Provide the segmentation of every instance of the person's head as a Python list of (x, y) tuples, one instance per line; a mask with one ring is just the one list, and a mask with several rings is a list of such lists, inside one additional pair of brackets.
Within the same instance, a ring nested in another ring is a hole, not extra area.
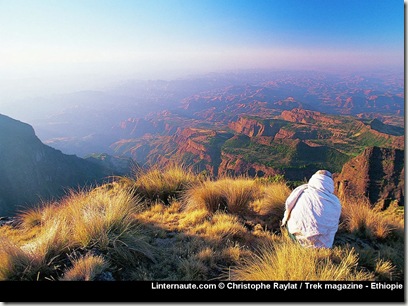
[(318, 174), (320, 174), (325, 175), (333, 179), (332, 174), (332, 173), (327, 170), (319, 170), (315, 173)]
[(334, 192), (334, 184), (331, 172), (327, 170), (318, 170), (310, 179), (308, 183), (309, 185), (310, 186), (316, 189), (329, 192), (332, 193)]

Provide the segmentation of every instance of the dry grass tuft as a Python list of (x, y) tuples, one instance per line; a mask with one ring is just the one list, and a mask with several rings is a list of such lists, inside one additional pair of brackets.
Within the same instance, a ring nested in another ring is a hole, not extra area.
[(186, 192), (184, 198), (186, 212), (187, 211), (199, 210), (204, 209), (211, 213), (221, 210), (225, 211), (227, 208), (227, 199), (224, 194), (222, 188), (221, 190), (220, 185), (215, 182), (209, 181), (205, 181), (191, 188)]
[(376, 262), (375, 271), (374, 269), (378, 281), (393, 281), (393, 275), (394, 275), (396, 271), (395, 267), (390, 261), (386, 261), (382, 259), (381, 259)]
[(289, 280), (309, 280), (346, 281), (355, 280), (353, 281), (373, 280), (374, 276), (371, 274), (357, 270), (358, 256), (354, 249), (321, 249), (305, 248), (287, 238), (280, 243), (267, 244), (261, 248), (259, 253), (251, 257), (231, 270), (229, 275), (230, 280), (253, 281), (259, 281), (274, 280), (278, 281)]
[(283, 182), (276, 183), (272, 183), (264, 186), (264, 195), (260, 201), (257, 204), (255, 208), (257, 212), (262, 215), (273, 215), (282, 218), (285, 210), (285, 203), (288, 196), (290, 195), (291, 191), (287, 184)]
[(97, 256), (88, 254), (77, 259), (72, 260), (72, 267), (67, 270), (61, 280), (66, 281), (93, 281), (103, 272), (109, 267), (108, 262), (101, 256)]
[(36, 275), (35, 271), (32, 270), (32, 258), (25, 252), (20, 248), (13, 243), (4, 238), (0, 240), (1, 247), (0, 250), (0, 281), (9, 280), (34, 280)]
[(101, 250), (124, 259), (134, 259), (135, 254), (141, 254), (153, 260), (153, 255), (151, 249), (146, 241), (146, 236), (135, 221), (133, 215), (143, 209), (140, 200), (136, 198), (124, 189), (119, 189), (114, 193), (100, 189), (95, 189), (90, 192), (81, 192), (74, 194), (67, 200), (65, 213), (71, 218), (69, 224), (72, 229), (71, 236), (71, 243), (75, 246), (86, 248), (92, 248), (96, 247)]
[(29, 258), (30, 264), (27, 268), (42, 274), (36, 277), (40, 278), (44, 275), (48, 274), (55, 278), (61, 273), (60, 262), (74, 249), (90, 249), (95, 248), (104, 253), (114, 262), (126, 265), (139, 259), (147, 258), (154, 260), (153, 248), (148, 244), (147, 233), (143, 232), (134, 218), (135, 214), (144, 208), (138, 199), (133, 196), (125, 189), (118, 189), (114, 191), (102, 188), (96, 188), (90, 191), (73, 191), (58, 205), (46, 205), (43, 212), (38, 207), (18, 216), (21, 221), (20, 228), (21, 232), (32, 231), (35, 227), (35, 233), (31, 239), (22, 243), (20, 248), (16, 244), (14, 249), (8, 246), (9, 253), (13, 250), (20, 250), (19, 253), (14, 252), (18, 263), (18, 258)]
[(262, 196), (262, 191), (259, 184), (257, 184), (254, 180), (243, 178), (226, 178), (216, 181), (205, 181), (193, 187), (186, 192), (184, 197), (185, 209), (189, 211), (197, 209), (207, 209), (210, 213), (214, 213), (217, 211), (223, 211), (241, 215), (250, 212), (251, 203)]
[(349, 199), (343, 201), (342, 206), (341, 222), (340, 229), (347, 231), (358, 237), (373, 240), (383, 241), (389, 238), (400, 239), (404, 239), (404, 227), (403, 223), (392, 215), (373, 209), (368, 201), (364, 199)]
[(262, 186), (263, 190), (263, 196), (259, 199), (253, 202), (253, 210), (259, 215), (265, 219), (265, 225), (270, 229), (279, 229), (281, 221), (283, 217), (285, 209), (285, 203), (287, 198), (290, 194), (291, 190), (286, 183), (282, 182), (274, 182)]
[(169, 165), (166, 169), (161, 169), (154, 167), (150, 168), (146, 173), (141, 168), (135, 173), (136, 179), (133, 184), (133, 186), (138, 194), (142, 196), (142, 198), (152, 202), (161, 201), (166, 204), (170, 203), (172, 199), (178, 199), (183, 191), (189, 188), (193, 184), (198, 181), (198, 177), (183, 167), (178, 165)]
[(236, 216), (228, 214), (221, 212), (216, 212), (211, 218), (207, 219), (202, 223), (189, 230), (188, 233), (200, 236), (217, 243), (221, 243), (223, 240), (240, 238), (241, 239), (245, 239), (247, 232), (246, 228), (241, 224)]

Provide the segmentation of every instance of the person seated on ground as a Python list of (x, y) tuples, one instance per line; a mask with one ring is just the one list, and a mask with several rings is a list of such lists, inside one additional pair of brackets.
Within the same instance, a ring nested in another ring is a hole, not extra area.
[(334, 182), (332, 178), (332, 174), (326, 170), (319, 170), (309, 179), (308, 183), (295, 188), (288, 197), (285, 203), (285, 212), (281, 224), (282, 227), (286, 227), (289, 235), (303, 246), (307, 247), (326, 248), (332, 248), (334, 237), (338, 229), (341, 210), (341, 204), (339, 199), (334, 193)]

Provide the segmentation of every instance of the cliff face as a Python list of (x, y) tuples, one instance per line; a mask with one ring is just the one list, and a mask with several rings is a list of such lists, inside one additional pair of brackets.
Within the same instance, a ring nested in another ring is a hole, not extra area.
[(44, 144), (37, 138), (31, 126), (3, 115), (0, 116), (0, 216), (11, 215), (17, 211), (29, 205), (36, 204), (41, 200), (48, 200), (63, 195), (67, 188), (76, 188), (101, 181), (105, 177), (111, 174), (107, 169), (72, 155), (67, 155)]
[(405, 182), (404, 177), (405, 168), (404, 167), (404, 150), (375, 147), (371, 147), (364, 150), (362, 154), (352, 159), (344, 165), (340, 174), (335, 179), (335, 184), (337, 191), (340, 196), (363, 196), (367, 198), (372, 205), (380, 203), (385, 208), (389, 205), (391, 201), (397, 201), (399, 205), (404, 205)]
[(320, 112), (297, 108), (290, 110), (286, 110), (281, 113), (281, 118), (286, 121), (296, 123), (313, 124), (317, 122), (324, 125), (330, 124), (334, 126), (341, 123), (339, 120), (336, 120), (329, 116), (324, 115)]
[(252, 119), (245, 117), (240, 117), (238, 121), (229, 123), (227, 126), (239, 134), (243, 134), (250, 137), (261, 136), (274, 136), (276, 133), (271, 126), (268, 120), (263, 121)]

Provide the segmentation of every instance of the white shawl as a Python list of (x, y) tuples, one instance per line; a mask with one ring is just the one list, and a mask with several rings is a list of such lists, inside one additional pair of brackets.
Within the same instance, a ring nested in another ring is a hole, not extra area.
[(333, 243), (335, 234), (338, 230), (339, 220), (341, 212), (341, 205), (339, 200), (334, 193), (334, 183), (331, 177), (325, 175), (316, 173), (311, 178), (308, 183), (294, 189), (286, 201), (284, 217), (282, 221), (282, 225), (287, 225), (288, 231), (295, 236), (298, 241), (303, 245), (308, 246), (322, 247), (331, 248)]

